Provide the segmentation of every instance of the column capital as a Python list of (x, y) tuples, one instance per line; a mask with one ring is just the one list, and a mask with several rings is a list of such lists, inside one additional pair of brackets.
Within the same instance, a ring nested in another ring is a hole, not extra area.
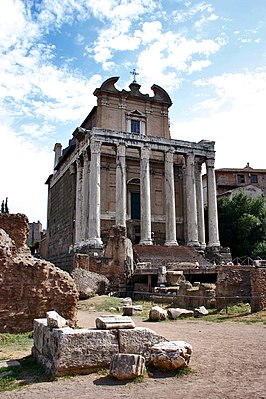
[(89, 159), (89, 155), (87, 149), (83, 151), (82, 154), (84, 160), (88, 160)]
[(150, 147), (148, 145), (144, 145), (146, 146), (141, 147), (141, 159), (145, 159), (149, 160), (150, 152)]
[(90, 144), (90, 149), (91, 153), (99, 153), (101, 149), (101, 142), (97, 141), (92, 141)]
[(214, 168), (215, 164), (215, 159), (213, 158), (210, 158), (206, 159), (206, 166), (209, 168)]
[(126, 153), (126, 147), (125, 143), (121, 143), (117, 144), (116, 148), (116, 152), (117, 156), (121, 157), (119, 156), (121, 156), (125, 157)]
[(173, 162), (173, 156), (175, 152), (173, 147), (170, 147), (169, 149), (165, 151), (165, 161), (168, 162)]

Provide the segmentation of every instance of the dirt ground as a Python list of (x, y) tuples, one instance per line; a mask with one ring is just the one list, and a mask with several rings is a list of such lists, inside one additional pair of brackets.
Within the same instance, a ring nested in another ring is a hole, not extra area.
[[(260, 323), (248, 324), (233, 322), (214, 323), (195, 320), (180, 320), (173, 322), (165, 322), (157, 323), (145, 322), (139, 317), (133, 317), (136, 325), (150, 328), (169, 339), (174, 340), (184, 340), (193, 345), (193, 353), (190, 364), (192, 372), (179, 378), (161, 373), (145, 379), (141, 382), (128, 383), (120, 382), (100, 374), (94, 374), (69, 378), (61, 378), (52, 382), (43, 382), (29, 386), (17, 392), (7, 392), (0, 394), (0, 399), (12, 399), (16, 398), (23, 399), (73, 399), (134, 399), (172, 399), (176, 398), (189, 399), (266, 399), (266, 326)], [(100, 314), (85, 311), (79, 311), (79, 325), (85, 327), (95, 327), (95, 318)]]

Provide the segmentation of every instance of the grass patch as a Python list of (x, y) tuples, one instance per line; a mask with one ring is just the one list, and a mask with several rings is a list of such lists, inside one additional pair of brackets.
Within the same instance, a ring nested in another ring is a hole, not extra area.
[(0, 392), (16, 390), (20, 389), (24, 386), (30, 384), (50, 380), (45, 374), (43, 368), (38, 364), (36, 362), (31, 356), (27, 356), (27, 357), (20, 359), (20, 367), (11, 367), (1, 368), (0, 371), (12, 371), (12, 375), (10, 375), (0, 378)]
[(32, 347), (33, 343), (32, 331), (27, 333), (12, 334), (10, 333), (1, 333), (0, 336), (0, 346), (3, 347), (11, 347), (15, 349), (16, 350), (21, 349), (25, 350)]
[[(112, 307), (116, 311), (120, 311), (119, 306), (121, 309), (122, 305), (122, 298), (118, 298), (113, 296), (103, 295), (99, 296), (95, 296), (95, 297), (84, 300), (79, 301), (78, 305), (78, 309), (83, 310), (88, 310), (101, 312), (102, 311), (109, 311)], [(113, 312), (114, 310), (110, 310)]]

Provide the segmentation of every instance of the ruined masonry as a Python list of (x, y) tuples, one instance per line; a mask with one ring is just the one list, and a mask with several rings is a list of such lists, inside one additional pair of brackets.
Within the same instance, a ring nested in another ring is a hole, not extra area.
[(26, 244), (26, 240), (28, 232), (28, 220), (26, 216), (21, 214), (9, 214), (0, 214), (0, 326), (0, 332), (23, 332), (32, 331), (33, 327), (33, 320), (46, 314), (48, 310), (54, 309), (68, 319), (69, 323), (74, 325), (76, 321), (78, 294), (73, 280), (69, 274), (56, 267), (51, 263), (44, 260), (37, 259), (32, 256)]

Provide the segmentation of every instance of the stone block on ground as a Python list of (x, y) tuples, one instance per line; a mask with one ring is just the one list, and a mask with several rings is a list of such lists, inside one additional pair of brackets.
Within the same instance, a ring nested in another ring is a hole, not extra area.
[(209, 312), (208, 311), (204, 306), (200, 306), (200, 307), (194, 309), (194, 317), (199, 317), (203, 316), (208, 315)]
[(0, 368), (11, 367), (20, 367), (21, 365), (19, 361), (15, 360), (11, 360), (13, 359), (10, 360), (6, 360), (0, 361)]
[(123, 306), (123, 316), (132, 316), (134, 313), (134, 308), (133, 306), (125, 305), (127, 306)]
[(152, 321), (156, 321), (165, 320), (167, 316), (167, 311), (162, 308), (159, 306), (153, 306), (150, 311), (149, 314), (149, 320)]
[(168, 341), (170, 342), (165, 342), (154, 345), (151, 349), (151, 363), (156, 367), (160, 369), (165, 370), (171, 371), (179, 368), (188, 366), (192, 353), (192, 346), (184, 341)]
[(46, 313), (48, 327), (53, 328), (62, 328), (66, 326), (67, 326), (67, 320), (61, 316), (55, 311), (50, 311)]
[(89, 329), (73, 329), (69, 327), (58, 329), (50, 329), (47, 325), (46, 319), (39, 319), (34, 321), (34, 333), (33, 331), (34, 344), (32, 351), (33, 356), (44, 368), (46, 373), (53, 376), (60, 376), (70, 374), (83, 374), (95, 371), (101, 368), (109, 367), (113, 355), (119, 352), (119, 344), (117, 331)]
[(139, 376), (143, 376), (145, 371), (145, 360), (143, 356), (136, 354), (122, 354), (120, 353), (113, 356), (111, 360), (110, 369), (110, 375), (120, 380), (130, 380), (135, 378)]
[(151, 347), (156, 344), (162, 342), (169, 341), (164, 337), (159, 335), (152, 330), (147, 328), (141, 327), (136, 327), (135, 329), (129, 330), (122, 329), (118, 331), (120, 353), (135, 354), (140, 354), (145, 358), (146, 362), (150, 362), (150, 357)]
[(132, 306), (132, 299), (129, 297), (127, 297), (123, 299), (123, 305), (125, 306), (129, 305), (127, 306)]
[(170, 308), (167, 310), (167, 314), (169, 318), (175, 320), (180, 317), (192, 317), (194, 314), (194, 312), (186, 309), (178, 308)]
[(130, 329), (135, 328), (135, 324), (131, 318), (127, 316), (111, 315), (102, 315), (96, 319), (96, 328), (105, 330), (108, 329)]

